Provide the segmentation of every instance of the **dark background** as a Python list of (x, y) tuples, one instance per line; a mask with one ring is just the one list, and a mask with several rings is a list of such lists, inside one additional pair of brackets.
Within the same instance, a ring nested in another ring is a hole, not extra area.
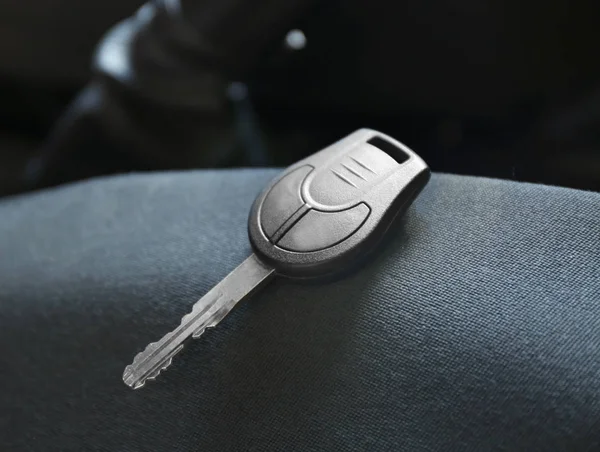
[[(125, 78), (113, 73), (98, 57), (108, 46), (99, 41), (119, 33), (108, 29), (136, 13), (139, 1), (2, 1), (0, 7), (0, 194), (10, 194), (104, 174), (179, 168), (286, 165), (360, 127), (376, 128), (395, 137), (419, 152), (435, 171), (460, 173), (600, 190), (600, 66), (598, 55), (600, 6), (594, 0), (511, 0), (347, 1), (343, 2), (291, 1), (287, 11), (276, 11), (275, 2), (221, 1), (185, 1), (175, 20), (160, 1), (125, 24), (130, 67)], [(284, 42), (291, 29), (301, 29), (306, 37), (306, 46), (295, 50)], [(203, 44), (183, 42), (175, 29), (183, 23)], [(193, 83), (194, 90), (185, 91), (186, 83)]]
[[(278, 170), (179, 172), (121, 177), (0, 202), (0, 440), (5, 451), (269, 450), (515, 450), (600, 451), (600, 337), (599, 194), (545, 186), (436, 174), (404, 218), (387, 248), (360, 272), (326, 285), (304, 285), (278, 278), (255, 299), (242, 303), (215, 330), (190, 345), (152, 387), (134, 393), (120, 381), (123, 369), (137, 352), (175, 326), (193, 302), (250, 254), (246, 224), (248, 205)], [(0, 190), (4, 195), (116, 172), (232, 166), (284, 165), (361, 126), (377, 128), (412, 146), (434, 169), (599, 190), (598, 1), (447, 1), (345, 2), (203, 0), (155, 3), (133, 16), (137, 3), (87, 0), (0, 0)], [(294, 28), (303, 30), (308, 44), (300, 50), (285, 48), (286, 34)]]

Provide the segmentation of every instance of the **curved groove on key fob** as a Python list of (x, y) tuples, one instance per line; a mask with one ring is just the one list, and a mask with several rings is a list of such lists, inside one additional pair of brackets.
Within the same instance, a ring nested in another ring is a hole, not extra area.
[(302, 208), (305, 203), (302, 197), (300, 188), (307, 175), (314, 169), (311, 165), (306, 165), (289, 172), (275, 183), (266, 195), (262, 205), (261, 226), (265, 235), (270, 238), (281, 228), (286, 220), (291, 217), (297, 211)]
[(361, 129), (339, 141), (291, 166), (279, 176), (258, 196), (251, 210), (248, 223), (250, 240), (254, 250), (261, 260), (274, 267), (277, 273), (291, 277), (316, 277), (342, 271), (368, 252), (383, 238), (394, 218), (405, 210), (428, 182), (430, 174), (429, 168), (421, 158), (406, 146), (388, 136), (373, 130)]

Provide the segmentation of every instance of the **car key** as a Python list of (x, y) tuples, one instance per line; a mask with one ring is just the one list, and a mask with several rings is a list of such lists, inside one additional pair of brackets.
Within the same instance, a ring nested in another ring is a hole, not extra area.
[(406, 209), (427, 183), (430, 175), (429, 169), (422, 159), (406, 146), (384, 134), (369, 129), (360, 129), (330, 146), (292, 165), (274, 180), (256, 199), (251, 209), (248, 222), (249, 239), (255, 252), (213, 288), (194, 305), (191, 312), (183, 317), (179, 326), (159, 341), (148, 345), (125, 369), (122, 380), (133, 389), (141, 388), (147, 380), (156, 378), (161, 371), (167, 368), (188, 339), (200, 337), (206, 329), (217, 325), (236, 304), (263, 286), (275, 275), (294, 278), (316, 278), (343, 271), (353, 266), (368, 254), (383, 237), (394, 219)]

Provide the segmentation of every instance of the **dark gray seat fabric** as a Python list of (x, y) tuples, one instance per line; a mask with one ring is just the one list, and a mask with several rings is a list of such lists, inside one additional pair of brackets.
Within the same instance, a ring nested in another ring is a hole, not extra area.
[(436, 174), (399, 226), (394, 240), (367, 267), (345, 279), (318, 286), (276, 279), (266, 290), (237, 308), (220, 326), (189, 346), (168, 371), (141, 391), (132, 391), (121, 382), (122, 371), (136, 352), (174, 327), (194, 301), (250, 254), (245, 225), (250, 203), (276, 170), (242, 170), (133, 175), (91, 181), (0, 202), (0, 356), (1, 450), (6, 451), (341, 451), (454, 450), (591, 451), (600, 449), (600, 194), (559, 188)]

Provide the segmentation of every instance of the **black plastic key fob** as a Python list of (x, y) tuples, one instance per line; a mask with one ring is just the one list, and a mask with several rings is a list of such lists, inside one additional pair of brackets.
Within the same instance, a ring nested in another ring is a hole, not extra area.
[(374, 130), (360, 129), (330, 146), (292, 165), (273, 181), (255, 200), (249, 219), (249, 237), (255, 252), (266, 263), (273, 266), (279, 274), (292, 277), (316, 277), (344, 270), (368, 253), (384, 236), (393, 220), (406, 209), (427, 183), (430, 175), (429, 168), (419, 156), (400, 142)]

